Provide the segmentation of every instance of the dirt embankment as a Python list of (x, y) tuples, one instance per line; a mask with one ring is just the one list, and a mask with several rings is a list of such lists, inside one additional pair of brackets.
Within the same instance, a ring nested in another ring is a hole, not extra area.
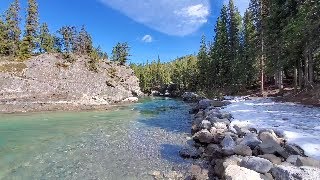
[(126, 66), (122, 66), (110, 61), (98, 62), (95, 65), (95, 71), (90, 70), (92, 65), (89, 58), (80, 56), (76, 57), (73, 62), (69, 62), (63, 58), (60, 54), (43, 54), (22, 63), (6, 62), (1, 62), (0, 67), (0, 112), (15, 112), (38, 111), (65, 110), (78, 110), (102, 108), (108, 107), (112, 104), (125, 101), (136, 100), (133, 96), (138, 96), (142, 94), (140, 90), (138, 78), (134, 74), (133, 70)]

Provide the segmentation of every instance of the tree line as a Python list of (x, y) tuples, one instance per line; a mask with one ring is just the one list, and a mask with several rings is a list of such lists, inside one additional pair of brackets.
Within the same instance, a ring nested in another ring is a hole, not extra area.
[(204, 36), (202, 40), (198, 57), (199, 61), (200, 76), (202, 88), (216, 88), (231, 87), (239, 89), (248, 87), (259, 84), (262, 92), (265, 88), (265, 84), (275, 84), (282, 92), (284, 85), (284, 80), (294, 85), (295, 89), (312, 86), (317, 79), (318, 81), (320, 44), (320, 1), (308, 0), (251, 0), (250, 5), (242, 18), (233, 1), (234, 0), (230, 0), (228, 4), (223, 6), (215, 27), (215, 36), (212, 42), (206, 43)]
[[(282, 91), (285, 83), (292, 85), (297, 89), (302, 88), (311, 87), (319, 80), (320, 74), (320, 1), (310, 0), (251, 0), (249, 6), (242, 18), (233, 0), (229, 0), (228, 4), (224, 5), (221, 10), (214, 29), (214, 35), (212, 41), (207, 41), (206, 37), (202, 36), (200, 47), (197, 57), (193, 57), (195, 61), (189, 62), (185, 57), (171, 63), (161, 63), (154, 61), (150, 64), (138, 65), (137, 73), (140, 77), (143, 89), (149, 90), (162, 83), (175, 83), (187, 90), (207, 91), (208, 92), (219, 89), (224, 90), (228, 89), (235, 93), (241, 90), (254, 89), (260, 88), (262, 93), (266, 85), (275, 85)], [(183, 72), (193, 79), (187, 79), (189, 83), (184, 83), (185, 77), (180, 76), (179, 72)], [(170, 78), (163, 74), (161, 68), (166, 68)], [(185, 66), (177, 66), (176, 62), (179, 62)], [(172, 64), (177, 70), (172, 70)]]
[[(100, 59), (108, 59), (108, 54), (102, 51), (100, 47), (94, 47), (92, 37), (83, 25), (80, 29), (74, 26), (63, 26), (55, 33), (50, 33), (49, 28), (47, 23), (40, 24), (39, 19), (38, 5), (36, 0), (28, 0), (26, 19), (24, 30), (20, 29), (21, 18), (20, 15), (20, 7), (19, 0), (14, 0), (9, 7), (0, 18), (0, 57), (3, 56), (10, 57), (15, 60), (22, 61), (28, 59), (33, 56), (44, 53), (63, 53), (66, 57), (70, 57), (72, 55), (82, 55), (89, 56), (92, 60), (94, 62)], [(113, 48), (112, 55), (112, 60), (120, 62), (120, 64), (125, 64), (128, 60), (130, 48), (127, 43), (119, 43)]]

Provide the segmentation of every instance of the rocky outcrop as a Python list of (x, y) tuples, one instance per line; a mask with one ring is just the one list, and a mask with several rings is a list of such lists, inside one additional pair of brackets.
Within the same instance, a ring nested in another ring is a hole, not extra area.
[[(139, 82), (132, 69), (127, 66), (122, 66), (109, 61), (95, 63), (96, 72), (89, 69), (91, 65), (89, 58), (83, 57), (75, 57), (75, 62), (69, 62), (63, 58), (60, 54), (44, 54), (33, 58), (23, 63), (24, 67), (17, 70), (9, 71), (2, 70), (0, 73), (0, 112), (34, 111), (49, 110), (89, 109), (101, 107), (107, 107), (111, 104), (124, 101), (129, 102), (138, 100), (131, 97), (142, 95), (139, 86)], [(8, 61), (5, 65), (8, 66)], [(2, 63), (0, 66), (4, 66)]]
[(197, 156), (207, 160), (208, 164), (207, 171), (212, 173), (212, 178), (226, 179), (230, 180), (255, 179), (275, 179), (279, 180), (286, 179), (319, 179), (320, 175), (320, 161), (314, 159), (306, 156), (301, 148), (294, 144), (287, 143), (282, 134), (271, 129), (262, 129), (258, 130), (254, 128), (240, 127), (231, 123), (232, 115), (221, 111), (221, 106), (228, 105), (224, 102), (219, 103), (206, 99), (199, 101), (194, 110), (192, 125), (192, 132), (195, 145), (203, 155)]

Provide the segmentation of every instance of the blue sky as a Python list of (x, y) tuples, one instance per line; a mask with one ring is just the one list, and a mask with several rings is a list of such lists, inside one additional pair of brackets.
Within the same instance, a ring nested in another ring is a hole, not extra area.
[[(202, 33), (207, 36), (208, 40), (212, 40), (215, 22), (222, 6), (228, 0), (129, 0), (38, 0), (40, 17), (40, 22), (47, 22), (51, 31), (55, 32), (62, 26), (66, 25), (85, 26), (93, 37), (95, 45), (100, 45), (102, 49), (110, 54), (112, 47), (118, 42), (128, 42), (131, 47), (131, 62), (140, 63), (153, 60), (159, 55), (162, 61), (168, 61), (184, 55), (197, 53)], [(249, 0), (235, 0), (236, 4), (242, 14), (246, 8)], [(0, 13), (4, 12), (13, 0), (0, 0)], [(27, 0), (21, 0), (21, 4), (23, 19)]]

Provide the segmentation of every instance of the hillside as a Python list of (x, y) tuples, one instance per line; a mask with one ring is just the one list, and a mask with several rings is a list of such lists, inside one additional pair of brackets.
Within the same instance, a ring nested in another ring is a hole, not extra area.
[(69, 62), (63, 58), (61, 54), (43, 54), (32, 58), (24, 62), (12, 62), (6, 61), (0, 62), (0, 112), (14, 112), (37, 111), (64, 110), (80, 110), (102, 108), (104, 109), (112, 104), (128, 100), (127, 98), (138, 96), (142, 94), (139, 86), (139, 82), (132, 69), (127, 66), (119, 65), (113, 62), (108, 61), (102, 62), (97, 62), (95, 65), (97, 72), (90, 70), (90, 60), (84, 56), (79, 56), (74, 58), (74, 62)]

